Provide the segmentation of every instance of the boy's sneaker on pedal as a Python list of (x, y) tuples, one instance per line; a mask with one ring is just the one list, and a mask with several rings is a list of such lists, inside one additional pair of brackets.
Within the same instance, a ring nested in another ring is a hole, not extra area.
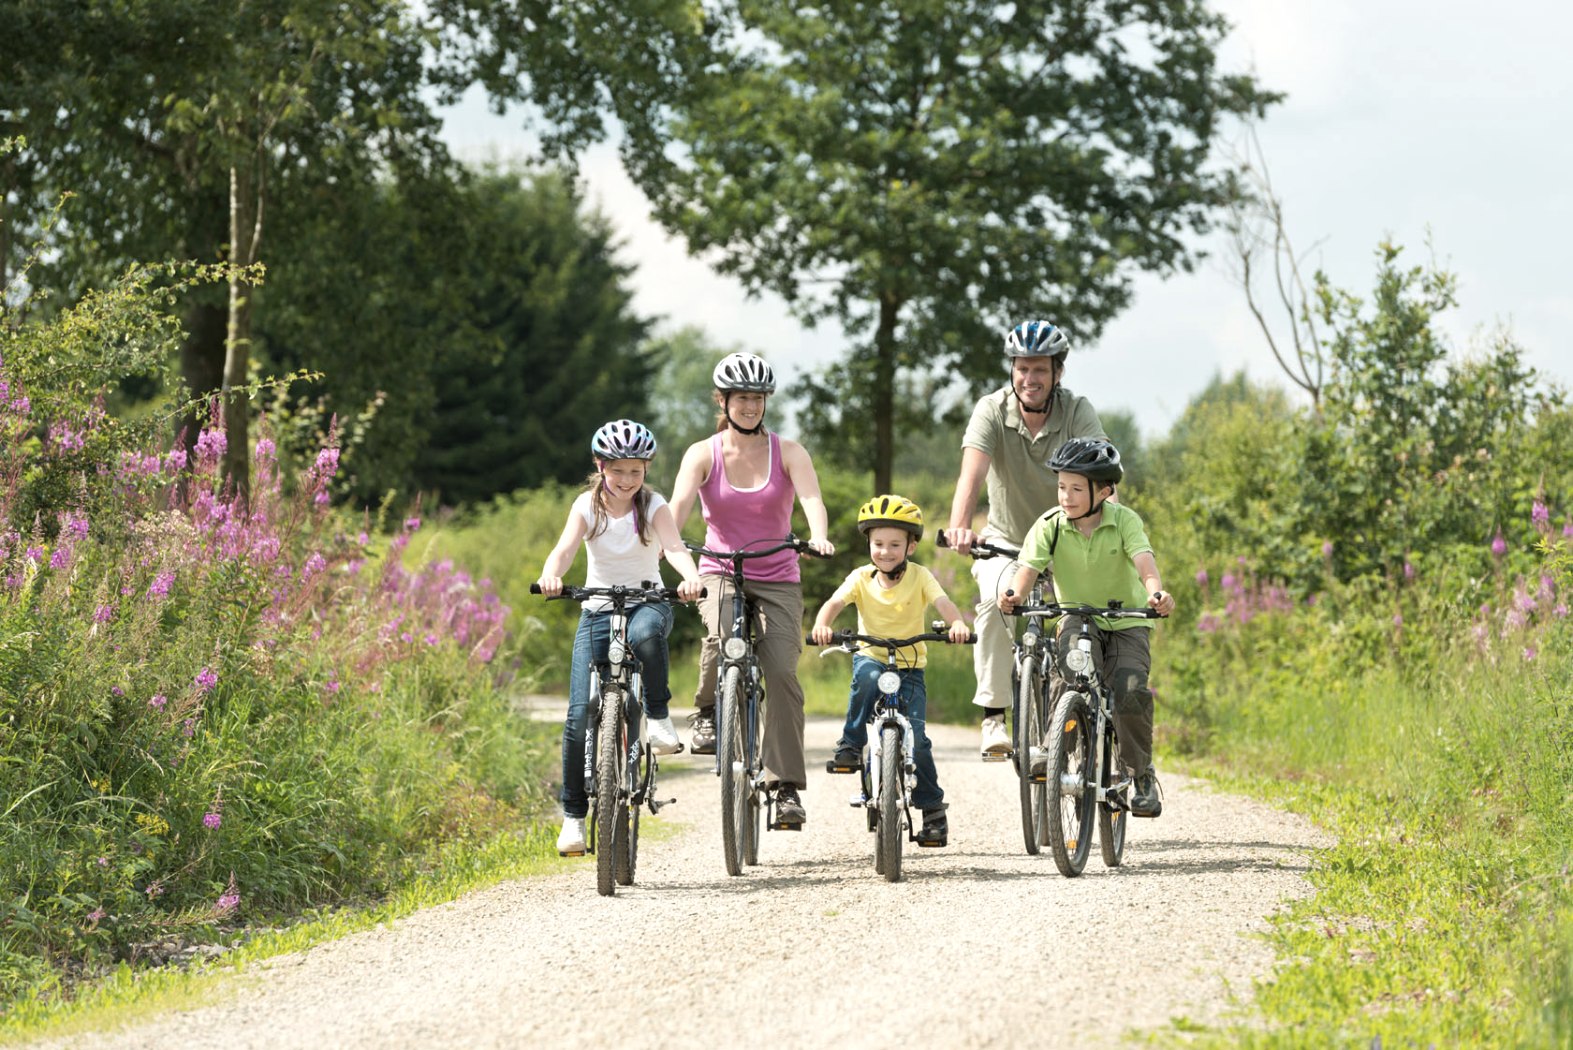
[(652, 751), (658, 755), (667, 755), (681, 751), (682, 745), (674, 725), (670, 717), (655, 719), (649, 719), (647, 723), (647, 734)]
[(1158, 817), (1162, 812), (1161, 791), (1155, 773), (1150, 770), (1135, 777), (1135, 790), (1130, 803), (1132, 815), (1138, 817)]
[(585, 817), (565, 817), (557, 842), (557, 850), (560, 856), (582, 856), (586, 853), (585, 832)]
[(690, 736), (690, 747), (693, 753), (707, 755), (716, 753), (716, 739), (713, 707), (697, 709), (689, 718)]
[(987, 716), (982, 720), (981, 745), (979, 750), (984, 761), (1001, 761), (1009, 755), (1013, 749), (1003, 716)]
[(945, 813), (945, 806), (923, 810), (923, 825), (917, 837), (917, 844), (921, 847), (937, 848), (946, 846), (948, 841), (948, 823)]
[(806, 820), (806, 813), (796, 788), (792, 785), (782, 784), (776, 790), (776, 823), (780, 825), (802, 825)]
[(827, 772), (835, 774), (846, 774), (859, 772), (862, 767), (862, 755), (859, 749), (848, 747), (838, 747), (833, 756), (826, 764)]

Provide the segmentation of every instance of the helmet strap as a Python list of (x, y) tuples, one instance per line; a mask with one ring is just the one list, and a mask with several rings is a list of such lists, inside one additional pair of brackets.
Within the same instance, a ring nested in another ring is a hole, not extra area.
[(882, 570), (876, 566), (876, 570), (888, 580), (893, 583), (898, 582), (904, 575), (908, 565), (908, 559), (904, 557), (900, 563), (892, 570), (888, 571)]
[(723, 410), (728, 425), (734, 430), (742, 434), (752, 436), (762, 434), (765, 428), (765, 420), (762, 412), (759, 424), (751, 428), (745, 428), (736, 423), (730, 412), (730, 400), (732, 391), (726, 392)]
[(1074, 521), (1082, 520), (1093, 516), (1099, 513), (1109, 497), (1106, 496), (1097, 500), (1089, 510), (1082, 515), (1072, 516), (1066, 515), (1067, 520)]

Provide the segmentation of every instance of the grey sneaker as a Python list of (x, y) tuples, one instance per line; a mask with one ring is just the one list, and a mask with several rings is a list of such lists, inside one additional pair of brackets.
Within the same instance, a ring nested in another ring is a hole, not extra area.
[(716, 754), (716, 736), (714, 718), (714, 707), (697, 709), (689, 718), (690, 738), (690, 749), (695, 754)]
[(1137, 817), (1157, 817), (1162, 813), (1161, 788), (1153, 771), (1149, 770), (1135, 778), (1135, 791), (1131, 799), (1131, 814)]

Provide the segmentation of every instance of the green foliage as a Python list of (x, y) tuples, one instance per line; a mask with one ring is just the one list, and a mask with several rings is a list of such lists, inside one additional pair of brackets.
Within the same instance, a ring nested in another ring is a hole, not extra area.
[(1219, 74), (1214, 64), (1226, 23), (1195, 0), (1144, 5), (934, 0), (894, 6), (756, 1), (708, 9), (703, 47), (672, 44), (672, 59), (689, 85), (669, 106), (629, 115), (628, 166), (662, 222), (751, 288), (778, 292), (807, 320), (832, 317), (861, 342), (846, 367), (855, 377), (844, 418), (872, 451), (877, 488), (888, 486), (895, 454), (895, 376), (909, 369), (995, 381), (998, 357), (978, 353), (1021, 317), (1048, 315), (1090, 338), (1127, 303), (1132, 272), (1189, 265), (1182, 232), (1204, 228), (1213, 209), (1229, 197), (1230, 179), (1207, 166), (1212, 137), (1222, 116), (1259, 112), (1271, 99), (1249, 76)]

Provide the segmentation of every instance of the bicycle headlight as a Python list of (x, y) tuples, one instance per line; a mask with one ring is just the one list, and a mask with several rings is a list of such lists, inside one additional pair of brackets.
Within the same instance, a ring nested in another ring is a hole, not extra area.
[(722, 648), (724, 656), (730, 660), (738, 660), (743, 658), (748, 650), (746, 640), (736, 637), (725, 639)]
[(623, 662), (627, 653), (622, 643), (614, 640), (609, 646), (608, 653), (608, 658), (609, 662), (615, 665)]
[(1090, 672), (1093, 665), (1092, 653), (1079, 649), (1073, 649), (1066, 654), (1066, 663), (1069, 670), (1074, 673), (1084, 675)]
[(883, 671), (877, 679), (877, 686), (882, 694), (894, 695), (899, 692), (901, 685), (900, 675), (893, 671)]

